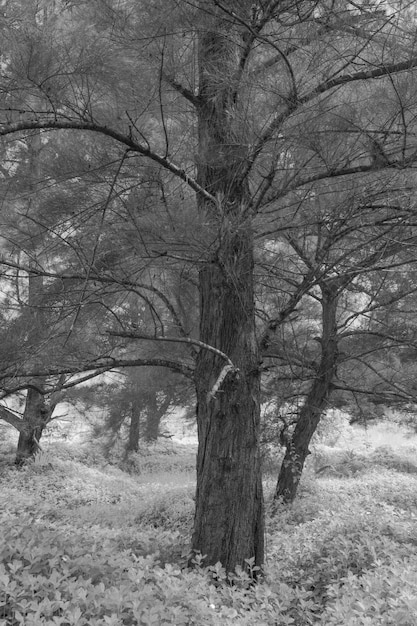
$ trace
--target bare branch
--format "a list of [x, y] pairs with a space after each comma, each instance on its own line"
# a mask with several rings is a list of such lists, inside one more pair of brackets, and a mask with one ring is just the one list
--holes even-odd
[[378, 391], [367, 389], [363, 389], [355, 387], [345, 384], [336, 383], [332, 385], [333, 390], [345, 391], [349, 392], [353, 394], [360, 394], [365, 395], [371, 397], [377, 398], [386, 402], [399, 401], [411, 402], [416, 401], [416, 397], [411, 394], [405, 394], [387, 390], [382, 391]]
[[164, 71], [162, 75], [163, 80], [169, 84], [173, 89], [179, 93], [195, 107], [200, 106], [201, 102], [200, 98], [177, 81], [171, 77]]
[[[194, 379], [194, 369], [188, 365], [183, 363], [161, 358], [149, 358], [127, 359], [111, 357], [102, 357], [92, 361], [74, 365], [52, 366], [53, 367], [41, 366], [35, 370], [25, 370], [13, 371], [13, 374], [8, 375], [7, 371], [3, 372], [0, 377], [1, 380], [6, 381], [10, 379], [14, 381], [18, 380], [23, 381], [7, 387], [5, 381], [2, 385], [4, 397], [25, 389], [33, 385], [33, 381], [39, 378], [69, 374], [75, 375], [85, 372], [90, 372], [90, 374], [75, 381], [65, 384], [63, 388], [69, 388], [77, 385], [84, 381], [98, 376], [103, 373], [116, 369], [121, 369], [127, 367], [165, 367], [179, 373], [192, 380]], [[25, 382], [25, 379], [30, 382]]]
[[254, 146], [252, 152], [249, 156], [247, 169], [243, 174], [242, 178], [246, 177], [264, 146], [273, 136], [275, 132], [279, 129], [285, 120], [301, 106], [309, 102], [319, 96], [337, 87], [356, 82], [389, 76], [395, 74], [417, 67], [417, 56], [413, 56], [405, 61], [386, 65], [382, 65], [350, 74], [348, 73], [325, 81], [321, 83], [305, 95], [293, 100], [289, 102], [286, 109], [274, 117], [264, 131]]
[[147, 290], [155, 294], [164, 304], [171, 315], [176, 326], [181, 335], [185, 336], [186, 333], [180, 318], [177, 312], [167, 296], [159, 289], [153, 285], [126, 280], [121, 280], [115, 277], [99, 275], [94, 272], [94, 268], [90, 267], [87, 275], [81, 274], [76, 274], [58, 273], [38, 268], [31, 268], [28, 266], [4, 259], [0, 257], [0, 264], [10, 268], [49, 278], [53, 278], [61, 280], [68, 280], [91, 281], [95, 283], [112, 284], [122, 286], [138, 295], [145, 300], [151, 308], [149, 300], [139, 293], [139, 289]]
[[[279, 57], [283, 61], [289, 75], [291, 84], [291, 92], [287, 99], [290, 101], [297, 99], [297, 88], [294, 73], [286, 54], [278, 47], [276, 43], [261, 34], [261, 31], [263, 27], [268, 20], [273, 11], [273, 10], [266, 11], [265, 15], [259, 24], [256, 25], [256, 28], [238, 15], [235, 11], [230, 10], [217, 0], [214, 0], [215, 5], [219, 7], [223, 11], [247, 29], [251, 36], [251, 43], [257, 39], [270, 46], [277, 51]], [[246, 60], [248, 53], [247, 51], [242, 59]]]
[[277, 317], [271, 318], [267, 324], [262, 334], [260, 341], [260, 348], [261, 354], [265, 354], [269, 346], [273, 334], [277, 331], [278, 327], [286, 321], [290, 314], [294, 312], [298, 304], [303, 297], [311, 288], [317, 282], [315, 276], [315, 269], [313, 268], [306, 273], [302, 281], [298, 284], [296, 289], [289, 299], [285, 307], [280, 312]]
[[6, 422], [16, 428], [19, 432], [23, 433], [27, 433], [27, 426], [26, 422], [11, 411], [5, 407], [0, 405], [0, 419]]
[[206, 200], [217, 206], [216, 199], [181, 168], [167, 158], [150, 149], [149, 146], [137, 142], [132, 136], [126, 135], [106, 126], [102, 126], [96, 123], [79, 121], [60, 121], [53, 119], [49, 120], [32, 120], [18, 122], [13, 124], [7, 125], [0, 129], [0, 136], [5, 136], [23, 131], [39, 129], [42, 130], [69, 130], [90, 131], [104, 135], [113, 139], [125, 146], [131, 151], [138, 153], [154, 161], [189, 185], [195, 192]]
[[226, 354], [214, 347], [201, 341], [186, 337], [177, 338], [175, 337], [161, 337], [151, 336], [134, 331], [108, 331], [108, 334], [112, 336], [126, 337], [128, 338], [155, 341], [171, 342], [180, 343], [184, 343], [197, 346], [210, 351], [226, 360], [229, 365], [233, 368], [236, 369], [233, 363]]

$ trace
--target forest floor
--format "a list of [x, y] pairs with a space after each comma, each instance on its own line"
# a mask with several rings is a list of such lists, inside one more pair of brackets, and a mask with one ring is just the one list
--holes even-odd
[[[239, 571], [231, 585], [220, 568], [204, 568], [204, 560], [191, 572], [186, 567], [193, 514], [195, 447], [166, 442], [146, 449], [123, 470], [109, 463], [89, 446], [81, 450], [68, 445], [52, 443], [22, 470], [13, 467], [11, 450], [4, 451], [0, 471], [0, 626], [18, 626], [172, 625], [329, 626], [415, 626], [417, 622], [417, 447], [414, 438], [399, 438], [387, 432], [372, 444], [350, 440], [354, 447], [316, 444], [301, 484], [299, 496], [291, 507], [279, 507], [276, 517], [267, 516], [265, 580], [254, 586], [248, 575]], [[266, 506], [270, 505], [277, 469], [271, 460], [265, 480]]]

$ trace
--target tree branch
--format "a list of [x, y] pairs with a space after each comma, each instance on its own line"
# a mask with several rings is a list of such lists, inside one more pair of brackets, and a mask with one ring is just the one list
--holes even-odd
[[242, 178], [246, 177], [264, 146], [273, 136], [276, 130], [280, 128], [284, 121], [302, 105], [306, 104], [318, 96], [323, 94], [337, 87], [359, 81], [374, 79], [399, 73], [417, 67], [417, 56], [414, 56], [407, 60], [387, 65], [382, 65], [366, 70], [361, 70], [352, 74], [345, 74], [341, 76], [327, 80], [319, 84], [307, 94], [289, 102], [287, 108], [273, 118], [260, 137], [254, 146], [251, 153], [248, 158], [248, 165], [245, 172], [243, 173]]
[[51, 120], [39, 120], [23, 121], [8, 125], [0, 129], [0, 136], [5, 136], [23, 131], [40, 129], [41, 130], [74, 130], [95, 132], [111, 138], [125, 146], [131, 151], [142, 155], [157, 163], [183, 181], [188, 185], [199, 195], [210, 202], [217, 207], [216, 199], [181, 168], [167, 158], [153, 151], [146, 145], [139, 143], [131, 136], [119, 132], [109, 127], [90, 122], [62, 121], [53, 119]]
[[201, 101], [200, 97], [195, 94], [173, 78], [168, 76], [166, 72], [162, 72], [162, 77], [164, 81], [168, 84], [176, 91], [192, 104], [195, 108], [200, 107]]
[[260, 343], [260, 349], [261, 355], [268, 356], [266, 352], [270, 344], [272, 335], [276, 332], [278, 327], [285, 322], [288, 317], [295, 309], [302, 298], [316, 282], [315, 273], [315, 269], [313, 268], [308, 271], [293, 293], [290, 297], [286, 305], [277, 316], [269, 320], [261, 336]]
[[5, 407], [0, 405], [0, 419], [6, 422], [16, 428], [19, 432], [23, 433], [27, 433], [27, 425], [24, 420], [20, 418], [14, 413]]
[[6, 381], [10, 378], [14, 381], [17, 379], [29, 379], [31, 383], [23, 381], [19, 384], [8, 387], [4, 382], [2, 386], [3, 398], [9, 396], [33, 385], [33, 380], [39, 378], [50, 376], [59, 376], [63, 374], [70, 374], [74, 375], [86, 372], [91, 372], [90, 374], [79, 379], [65, 384], [64, 389], [69, 388], [93, 378], [114, 369], [120, 369], [126, 367], [165, 367], [179, 373], [192, 380], [194, 379], [194, 369], [184, 363], [173, 361], [168, 359], [154, 358], [127, 359], [108, 357], [101, 357], [93, 361], [82, 364], [78, 364], [73, 366], [67, 365], [60, 367], [40, 367], [36, 370], [22, 370], [18, 371], [14, 370], [9, 376], [5, 370], [0, 377], [0, 380]]
[[107, 331], [109, 335], [114, 336], [154, 341], [172, 342], [179, 343], [184, 343], [197, 346], [210, 351], [226, 360], [228, 364], [231, 368], [236, 369], [233, 363], [225, 353], [212, 346], [201, 341], [186, 337], [176, 338], [178, 337], [161, 337], [151, 336], [134, 331]]
[[374, 397], [388, 402], [397, 398], [402, 401], [407, 402], [415, 402], [416, 398], [414, 395], [406, 393], [401, 393], [387, 390], [383, 391], [379, 391], [363, 389], [350, 386], [350, 385], [336, 383], [332, 385], [333, 390], [345, 391], [349, 392], [353, 394], [360, 394], [365, 395], [370, 397]]
[[143, 298], [144, 296], [137, 291], [141, 289], [154, 293], [164, 304], [171, 315], [176, 326], [181, 335], [185, 336], [186, 333], [181, 321], [174, 307], [167, 296], [159, 289], [153, 285], [125, 280], [120, 280], [113, 277], [95, 273], [93, 267], [86, 275], [80, 274], [75, 274], [57, 273], [37, 268], [31, 268], [28, 266], [6, 260], [0, 256], [0, 264], [10, 268], [49, 278], [53, 278], [61, 280], [79, 280], [83, 282], [90, 281], [95, 283], [114, 284], [124, 287], [139, 295]]

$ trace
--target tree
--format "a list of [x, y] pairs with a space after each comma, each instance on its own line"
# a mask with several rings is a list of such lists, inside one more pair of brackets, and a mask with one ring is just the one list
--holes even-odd
[[[287, 331], [272, 350], [278, 355], [286, 354], [284, 360], [281, 355], [280, 370], [284, 366], [292, 379], [291, 399], [302, 398], [295, 428], [286, 445], [286, 452], [279, 475], [275, 498], [290, 502], [294, 500], [304, 464], [309, 453], [308, 446], [323, 414], [331, 405], [335, 391], [351, 392], [356, 397], [360, 393], [388, 403], [410, 402], [412, 395], [398, 380], [398, 375], [393, 372], [392, 347], [397, 352], [401, 346], [410, 345], [410, 333], [401, 337], [394, 328], [375, 328], [376, 320], [385, 318], [388, 308], [406, 303], [414, 291], [411, 279], [415, 271], [415, 221], [406, 196], [402, 207], [397, 191], [395, 199], [395, 216], [389, 195], [385, 192], [385, 200], [376, 204], [372, 192], [367, 198], [362, 194], [358, 207], [351, 199], [349, 203], [349, 224], [347, 228], [344, 213], [346, 206], [339, 197], [331, 214], [327, 213], [327, 228], [317, 237], [317, 230], [320, 225], [320, 214], [306, 227], [287, 239], [307, 277], [311, 272], [315, 279], [315, 284], [304, 296], [319, 303], [322, 323], [311, 325], [311, 308], [300, 309], [295, 334]], [[395, 289], [388, 276], [394, 266], [409, 278], [395, 281]], [[362, 380], [359, 386], [354, 380], [358, 373], [350, 371], [352, 362], [357, 371], [359, 362]], [[355, 219], [360, 219], [360, 227], [355, 228]], [[268, 357], [275, 361], [278, 357], [271, 353]], [[380, 384], [385, 377], [383, 390]], [[304, 338], [300, 331], [304, 327]]]
[[[261, 362], [278, 330], [313, 284], [319, 284], [312, 270], [299, 282], [294, 277], [290, 296], [280, 309], [270, 309], [262, 321], [257, 320], [255, 266], [263, 246], [281, 241], [283, 233], [301, 228], [320, 197], [328, 192], [322, 181], [337, 181], [354, 195], [380, 180], [381, 167], [389, 172], [407, 169], [415, 161], [414, 111], [415, 35], [407, 9], [395, 1], [385, 8], [371, 2], [288, 0], [184, 2], [180, 1], [120, 2], [103, 1], [84, 3], [68, 2], [59, 6], [52, 23], [39, 14], [37, 28], [26, 32], [24, 10], [17, 2], [6, 16], [8, 65], [2, 81], [1, 104], [3, 115], [0, 134], [11, 143], [33, 128], [63, 138], [71, 131], [93, 160], [95, 146], [113, 156], [103, 169], [113, 174], [112, 212], [109, 202], [99, 202], [95, 252], [76, 272], [86, 282], [134, 290], [144, 299], [156, 274], [161, 307], [175, 320], [169, 283], [159, 278], [188, 271], [199, 292], [199, 330], [197, 338], [179, 323], [173, 336], [166, 337], [156, 315], [153, 337], [122, 326], [119, 307], [113, 307], [112, 337], [137, 337], [146, 345], [157, 340], [166, 364], [188, 373], [190, 364], [185, 352], [181, 361], [164, 358], [169, 339], [189, 347], [195, 360], [198, 436], [196, 510], [192, 546], [211, 564], [221, 561], [229, 572], [253, 557], [255, 565], [263, 564], [263, 503], [259, 451]], [[131, 191], [139, 191], [136, 212], [144, 205], [146, 214], [119, 231], [121, 244], [134, 239], [141, 270], [142, 284], [118, 245], [113, 264], [102, 224], [121, 224], [131, 210], [128, 179]], [[146, 201], [144, 181], [152, 172], [153, 216]], [[391, 96], [391, 109], [375, 97], [379, 84]], [[118, 364], [124, 345], [115, 345], [114, 366]], [[361, 103], [352, 98], [354, 85], [360, 85]], [[112, 352], [93, 366], [109, 364]], [[96, 263], [102, 250], [105, 272]], [[322, 290], [334, 285], [322, 276]], [[35, 54], [47, 47], [49, 55]], [[161, 234], [156, 235], [155, 218]]]
[[[99, 397], [91, 402], [98, 405], [106, 411], [104, 423], [99, 425], [96, 430], [97, 435], [104, 437], [106, 441], [106, 449], [110, 450], [116, 443], [120, 437], [123, 442], [126, 459], [131, 452], [139, 452], [139, 442], [155, 443], [160, 435], [160, 424], [163, 417], [177, 407], [189, 405], [192, 394], [190, 382], [174, 373], [154, 367], [124, 369], [122, 377], [118, 376], [114, 383], [106, 385]], [[93, 394], [89, 389], [88, 398]]]

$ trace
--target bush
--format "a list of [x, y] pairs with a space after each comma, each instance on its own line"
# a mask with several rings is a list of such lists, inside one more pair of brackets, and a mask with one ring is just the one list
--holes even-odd
[[192, 493], [181, 490], [175, 492], [171, 492], [166, 495], [162, 495], [146, 503], [146, 505], [135, 519], [136, 522], [141, 525], [150, 525], [156, 528], [160, 528], [174, 530], [190, 531], [193, 519], [195, 506]]
[[415, 559], [405, 558], [393, 564], [386, 564], [376, 561], [371, 569], [359, 578], [350, 574], [339, 582], [329, 586], [328, 593], [331, 599], [321, 618], [321, 625], [326, 626], [413, 626], [417, 623], [417, 568]]
[[370, 456], [370, 464], [377, 465], [400, 472], [412, 474], [417, 474], [416, 453], [415, 448], [401, 448], [395, 453], [391, 446], [384, 445], [375, 449]]
[[191, 445], [183, 445], [168, 441], [160, 441], [150, 444], [141, 444], [141, 448], [139, 452], [129, 454], [129, 458], [120, 462], [124, 470], [128, 466], [129, 471], [146, 474], [166, 472], [166, 473], [179, 472], [189, 472], [195, 474], [196, 462], [196, 447]]
[[102, 541], [95, 528], [91, 529], [89, 539], [83, 539], [44, 528], [35, 518], [25, 515], [20, 528], [8, 527], [2, 535], [0, 546], [0, 622], [10, 626], [61, 625], [94, 626], [100, 624], [128, 625], [191, 624], [211, 625], [254, 624], [275, 624], [279, 626], [294, 623], [291, 614], [303, 618], [309, 615], [313, 606], [308, 592], [296, 592], [282, 583], [269, 586], [265, 584], [253, 585], [251, 575], [238, 570], [231, 586], [221, 566], [184, 570], [172, 565], [159, 566], [154, 555], [139, 557], [127, 551], [115, 553], [114, 546]]

